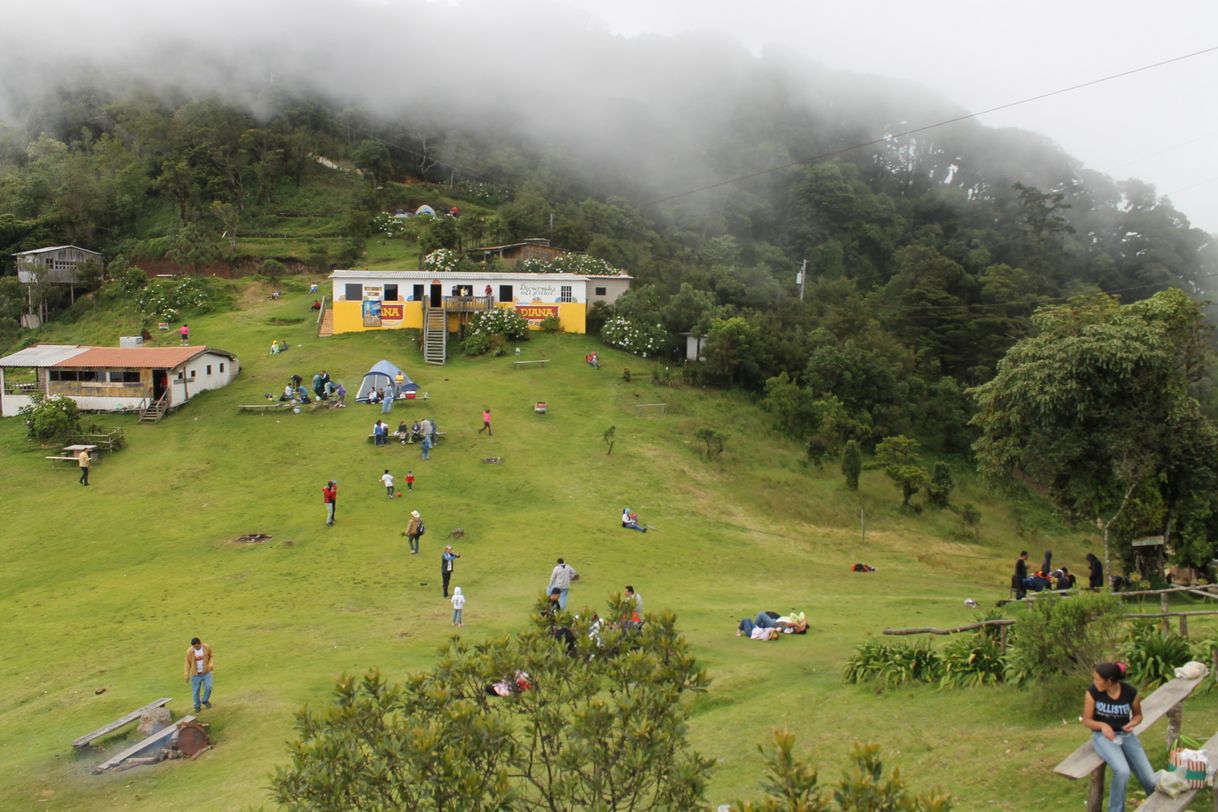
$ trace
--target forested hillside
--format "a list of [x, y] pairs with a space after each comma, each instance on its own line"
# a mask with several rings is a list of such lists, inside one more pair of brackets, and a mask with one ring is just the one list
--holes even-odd
[[[931, 453], [968, 455], [976, 438], [970, 389], [992, 379], [1010, 346], [1033, 333], [1032, 314], [1041, 306], [1105, 291], [1126, 304], [1175, 287], [1202, 301], [1218, 266], [1214, 241], [1147, 185], [1091, 172], [1037, 135], [963, 122], [911, 136], [891, 137], [911, 89], [877, 80], [842, 82], [827, 73], [740, 66], [725, 72], [711, 99], [667, 89], [666, 106], [611, 105], [601, 111], [601, 135], [594, 145], [560, 122], [540, 136], [534, 119], [499, 108], [478, 124], [428, 108], [373, 112], [317, 95], [271, 88], [255, 107], [202, 95], [94, 79], [26, 100], [18, 115], [0, 127], [0, 254], [68, 242], [104, 252], [113, 276], [133, 264], [147, 271], [240, 274], [343, 267], [411, 267], [427, 252], [538, 236], [626, 269], [636, 282], [613, 309], [593, 309], [590, 328], [625, 319], [679, 362], [687, 331], [709, 335], [706, 362], [686, 368], [686, 377], [706, 385], [741, 388], [762, 395], [781, 429], [806, 441], [813, 462], [835, 460], [850, 439], [869, 447], [892, 434], [916, 435]], [[0, 312], [6, 345], [35, 340], [15, 326], [26, 299], [9, 265], [0, 281]], [[461, 215], [396, 221], [389, 214], [425, 203]], [[1186, 384], [1208, 414], [1207, 365], [1190, 368]], [[951, 114], [950, 105], [920, 95], [922, 109]]]

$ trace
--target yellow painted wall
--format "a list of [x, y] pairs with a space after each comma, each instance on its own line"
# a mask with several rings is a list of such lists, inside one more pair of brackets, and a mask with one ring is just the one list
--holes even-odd
[[[422, 329], [423, 308], [421, 302], [405, 302], [404, 318], [401, 324], [396, 327], [365, 327], [362, 321], [362, 302], [338, 301], [330, 305], [333, 312], [333, 330], [334, 334], [385, 329]], [[586, 332], [586, 306], [582, 303], [558, 303], [559, 317], [563, 332], [582, 334]], [[459, 325], [459, 316], [451, 312], [448, 316], [448, 327], [450, 332], [457, 332]], [[514, 309], [514, 303], [498, 303], [497, 306], [504, 309]]]
[[559, 303], [559, 317], [562, 330], [569, 333], [582, 334], [586, 332], [586, 305], [582, 303]]
[[342, 301], [332, 302], [331, 308], [333, 312], [333, 333], [358, 332], [385, 329], [422, 329], [422, 303], [413, 301], [405, 303], [402, 323], [393, 327], [364, 327], [362, 316], [362, 302]]

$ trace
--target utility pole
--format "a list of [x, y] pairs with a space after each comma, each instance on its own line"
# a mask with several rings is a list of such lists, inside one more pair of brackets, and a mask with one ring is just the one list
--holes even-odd
[[806, 279], [806, 271], [807, 261], [805, 257], [801, 264], [801, 269], [798, 275], [798, 279], [800, 287], [800, 296], [799, 296], [801, 303], [804, 299], [804, 291]]

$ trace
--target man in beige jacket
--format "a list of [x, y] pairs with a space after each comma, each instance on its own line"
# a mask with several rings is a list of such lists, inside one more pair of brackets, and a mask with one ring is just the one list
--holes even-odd
[[194, 709], [197, 714], [203, 707], [211, 708], [210, 697], [212, 690], [212, 676], [213, 666], [212, 647], [201, 642], [200, 638], [196, 637], [191, 640], [191, 644], [186, 653], [185, 660], [185, 679], [192, 684]]

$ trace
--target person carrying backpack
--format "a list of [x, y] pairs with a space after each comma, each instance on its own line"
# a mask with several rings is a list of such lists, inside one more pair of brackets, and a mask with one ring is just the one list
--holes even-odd
[[400, 535], [407, 537], [411, 547], [411, 554], [418, 554], [419, 550], [419, 539], [425, 532], [425, 526], [420, 514], [417, 510], [411, 510], [411, 518], [406, 528]]

